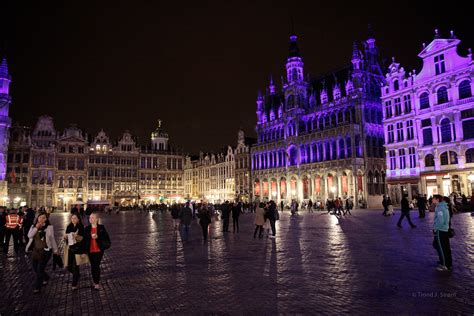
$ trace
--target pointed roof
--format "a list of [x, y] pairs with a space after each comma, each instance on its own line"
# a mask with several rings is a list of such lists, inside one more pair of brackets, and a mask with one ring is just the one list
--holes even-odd
[[360, 59], [359, 48], [358, 50], [357, 42], [355, 41], [353, 41], [353, 47], [352, 56], [352, 60], [359, 59]]
[[4, 57], [0, 65], [0, 77], [3, 78], [9, 78], [8, 64], [7, 61], [6, 57]]
[[370, 24], [368, 24], [367, 39], [375, 39], [374, 35], [374, 31], [372, 25]]
[[297, 35], [293, 33], [290, 37], [289, 53], [288, 58], [297, 57], [301, 57], [300, 51], [297, 42]]

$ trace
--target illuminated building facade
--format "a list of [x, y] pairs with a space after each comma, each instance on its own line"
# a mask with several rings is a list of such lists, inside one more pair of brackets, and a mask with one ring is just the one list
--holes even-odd
[[235, 166], [234, 149], [229, 145], [226, 150], [217, 154], [211, 153], [200, 153], [199, 157], [186, 157], [185, 168], [185, 195], [188, 199], [195, 200], [205, 200], [214, 203], [220, 203], [226, 201], [233, 201], [236, 199], [235, 182]]
[[472, 92], [474, 70], [471, 51], [465, 57], [458, 54], [460, 40], [456, 38], [452, 31], [448, 38], [443, 38], [436, 29], [434, 40], [428, 45], [424, 45], [423, 49], [418, 55], [423, 61], [423, 67], [418, 74], [414, 70], [408, 73], [394, 59], [386, 76], [386, 85], [382, 87], [382, 100], [384, 107], [384, 129], [386, 148], [387, 181], [390, 195], [395, 202], [399, 203], [402, 193], [406, 193], [411, 198], [419, 194], [425, 194], [429, 197], [435, 194], [448, 195], [452, 193], [471, 195], [473, 188], [474, 174], [474, 99]]
[[55, 207], [60, 210], [69, 208], [77, 202], [93, 205], [122, 205], [145, 204], [162, 202], [169, 203], [182, 201], [184, 197], [184, 184], [183, 180], [184, 158], [182, 154], [171, 149], [168, 144], [168, 135], [162, 130], [161, 125], [152, 133], [150, 145], [140, 147], [129, 132], [125, 132], [116, 144], [112, 144], [105, 132], [101, 130], [90, 142], [86, 133], [75, 126], [67, 127], [62, 134], [56, 131], [52, 117], [42, 116], [38, 120], [32, 132], [28, 127], [13, 126], [8, 154], [7, 177], [9, 193], [5, 203], [9, 206]]
[[384, 80], [379, 61], [379, 55], [374, 38], [370, 33], [368, 39], [362, 42], [363, 52], [359, 50], [357, 43], [353, 45], [351, 65], [331, 74], [312, 79], [304, 76], [304, 65], [295, 34], [290, 37], [289, 55], [286, 62], [286, 79], [282, 79], [282, 85], [278, 89], [272, 78], [265, 94], [259, 93], [257, 100], [257, 143], [251, 147], [251, 170], [253, 197], [257, 200], [291, 201], [293, 199], [300, 201], [324, 201], [329, 198], [353, 196], [357, 206], [380, 207], [381, 196], [385, 191], [385, 161], [383, 145], [382, 107], [380, 101], [380, 87]]
[[11, 80], [6, 59], [4, 57], [0, 65], [0, 200], [1, 198], [0, 205], [3, 205], [7, 203], [8, 195], [8, 188], [6, 180], [5, 182], [7, 167], [7, 158], [9, 139], [9, 129], [11, 124], [11, 120], [9, 117], [9, 109], [11, 102], [11, 98], [9, 92], [9, 87]]

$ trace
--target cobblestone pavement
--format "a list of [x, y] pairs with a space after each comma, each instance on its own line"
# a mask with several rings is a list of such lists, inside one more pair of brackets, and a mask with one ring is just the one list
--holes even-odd
[[[189, 243], [183, 245], [174, 228], [169, 214], [146, 215], [129, 212], [102, 216], [112, 240], [112, 246], [103, 260], [102, 289], [98, 292], [91, 289], [91, 277], [88, 267], [83, 267], [79, 291], [71, 292], [72, 276], [65, 270], [51, 272], [52, 279], [39, 295], [32, 295], [33, 272], [25, 255], [15, 257], [11, 251], [8, 257], [0, 257], [1, 275], [0, 314], [158, 314], [274, 314], [285, 313], [338, 315], [344, 313], [377, 315], [382, 314], [472, 314], [474, 310], [474, 217], [467, 213], [456, 215], [453, 220], [457, 235], [452, 240], [454, 270], [452, 274], [435, 271], [437, 257], [432, 245], [431, 225], [433, 213], [421, 220], [412, 212], [417, 229], [410, 229], [406, 221], [401, 229], [396, 227], [399, 211], [394, 217], [383, 217], [377, 210], [354, 210], [353, 215], [339, 219], [325, 213], [302, 214], [292, 219], [287, 213], [281, 215], [276, 239], [253, 240], [253, 214], [242, 215], [240, 233], [221, 233], [221, 221], [214, 221], [210, 229], [211, 242], [202, 244], [199, 225], [192, 223]], [[67, 219], [67, 214], [53, 214], [52, 219], [58, 237], [64, 233]]]

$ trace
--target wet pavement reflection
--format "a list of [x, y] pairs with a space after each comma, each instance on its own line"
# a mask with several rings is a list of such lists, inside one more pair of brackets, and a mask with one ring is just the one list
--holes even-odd
[[[25, 255], [0, 257], [0, 282], [3, 294], [0, 298], [0, 314], [24, 313], [67, 314], [140, 314], [144, 313], [263, 314], [291, 313], [312, 314], [322, 313], [331, 314], [352, 313], [356, 314], [407, 313], [429, 314], [438, 313], [471, 313], [474, 309], [474, 271], [472, 267], [474, 256], [474, 218], [467, 214], [457, 214], [452, 221], [457, 235], [451, 239], [455, 269], [451, 275], [436, 272], [436, 254], [432, 246], [431, 224], [434, 214], [429, 214], [426, 219], [415, 219], [416, 229], [396, 228], [397, 217], [382, 217], [380, 212], [372, 210], [355, 210], [352, 216], [340, 218], [324, 213], [302, 214], [292, 217], [286, 212], [277, 223], [277, 239], [253, 239], [253, 214], [241, 215], [240, 233], [222, 233], [222, 221], [214, 219], [210, 227], [209, 241], [203, 244], [200, 225], [196, 221], [191, 224], [189, 242], [183, 244], [178, 230], [174, 230], [170, 214], [148, 214], [128, 212], [101, 216], [101, 222], [106, 226], [112, 240], [112, 248], [107, 251], [103, 261], [102, 289], [98, 292], [91, 290], [91, 278], [88, 266], [81, 267], [80, 289], [73, 293], [71, 289], [72, 276], [65, 270], [52, 271], [52, 280], [40, 295], [32, 296], [32, 273], [29, 260]], [[62, 236], [69, 221], [69, 214], [53, 214], [51, 218], [57, 237]]]

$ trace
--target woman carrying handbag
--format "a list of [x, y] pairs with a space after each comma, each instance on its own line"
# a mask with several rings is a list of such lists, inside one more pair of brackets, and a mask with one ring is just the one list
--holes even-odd
[[94, 289], [99, 290], [100, 288], [99, 281], [100, 283], [100, 264], [103, 257], [104, 251], [110, 248], [111, 242], [108, 234], [104, 226], [98, 223], [100, 219], [96, 213], [92, 213], [89, 218], [90, 225], [86, 227], [84, 231], [83, 248], [84, 252], [88, 254], [91, 266], [91, 272], [93, 280], [94, 285]]
[[58, 249], [54, 234], [54, 229], [48, 220], [46, 212], [40, 212], [35, 222], [31, 227], [28, 233], [29, 242], [26, 248], [26, 252], [33, 244], [32, 261], [33, 270], [36, 274], [35, 287], [33, 293], [36, 294], [40, 292], [42, 286], [47, 285], [50, 278], [45, 269], [52, 255], [57, 253]]
[[80, 218], [77, 214], [73, 214], [70, 219], [71, 221], [66, 230], [64, 237], [65, 244], [63, 258], [64, 264], [67, 268], [69, 272], [73, 274], [72, 286], [72, 290], [77, 290], [78, 286], [78, 282], [80, 277], [80, 271], [78, 262], [76, 260], [76, 256], [79, 256], [79, 260], [81, 260], [80, 254], [82, 253], [81, 243], [83, 239], [84, 233], [84, 228]]

